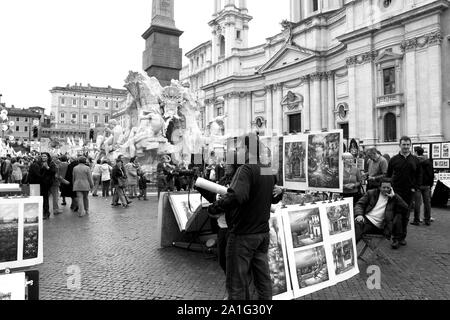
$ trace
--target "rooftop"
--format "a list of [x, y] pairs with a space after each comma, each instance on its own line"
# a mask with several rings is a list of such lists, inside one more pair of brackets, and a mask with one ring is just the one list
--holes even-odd
[[86, 86], [82, 86], [82, 84], [75, 83], [75, 85], [70, 86], [72, 85], [67, 84], [65, 87], [61, 87], [57, 86], [52, 88], [49, 92], [58, 91], [74, 92], [91, 93], [110, 94], [119, 95], [126, 95], [128, 91], [125, 89], [120, 89], [112, 88], [111, 86], [103, 87], [98, 87], [92, 86], [89, 84]]

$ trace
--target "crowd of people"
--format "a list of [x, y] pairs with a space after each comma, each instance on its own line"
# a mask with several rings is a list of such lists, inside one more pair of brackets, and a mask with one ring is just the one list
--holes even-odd
[[[70, 209], [81, 217], [89, 214], [89, 193], [92, 192], [92, 196], [97, 197], [99, 188], [101, 188], [102, 196], [106, 198], [112, 195], [111, 206], [116, 207], [120, 206], [127, 208], [132, 201], [128, 199], [147, 200], [147, 179], [137, 160], [133, 158], [125, 165], [120, 157], [113, 163], [106, 159], [94, 161], [90, 158], [85, 156], [72, 157], [64, 155], [53, 157], [47, 151], [14, 158], [9, 155], [1, 159], [0, 170], [0, 183], [16, 183], [22, 185], [40, 185], [40, 194], [43, 198], [43, 219], [48, 219], [51, 214], [56, 215], [63, 213], [61, 206], [67, 206], [66, 199], [71, 198]], [[52, 202], [52, 213], [50, 207], [50, 197]]]

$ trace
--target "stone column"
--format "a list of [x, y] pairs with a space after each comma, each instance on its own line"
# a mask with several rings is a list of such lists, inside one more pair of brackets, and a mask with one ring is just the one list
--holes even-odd
[[247, 132], [250, 132], [251, 130], [251, 125], [253, 113], [252, 112], [252, 92], [249, 92], [247, 95], [246, 103], [247, 103], [246, 107], [247, 117], [246, 121], [246, 125], [245, 127]]
[[316, 73], [311, 75], [311, 80], [312, 90], [310, 115], [311, 119], [311, 131], [321, 131], [321, 77], [322, 77], [320, 73]]
[[290, 0], [290, 21], [294, 23], [299, 22], [301, 19], [301, 1], [303, 0]]
[[429, 98], [429, 113], [430, 124], [429, 140], [443, 140], [442, 119], [442, 101], [443, 97], [442, 86], [442, 66], [441, 47], [442, 35], [439, 33], [429, 40], [428, 57], [428, 63], [427, 67], [429, 76], [428, 78]]
[[274, 86], [270, 85], [265, 87], [266, 91], [266, 130], [265, 135], [269, 135], [270, 136], [272, 134], [273, 126], [273, 87]]
[[282, 95], [282, 84], [277, 84], [273, 86], [274, 91], [273, 100], [273, 133], [277, 134], [278, 135], [282, 135], [283, 125], [283, 116], [281, 107]]
[[414, 48], [406, 49], [405, 58], [405, 95], [406, 93], [405, 101], [405, 114], [407, 127], [406, 130], [408, 136], [414, 141], [418, 141], [418, 108], [416, 88], [416, 53]]
[[302, 120], [303, 124], [302, 129], [304, 131], [310, 131], [311, 129], [311, 119], [310, 115], [311, 111], [310, 87], [310, 80], [309, 76], [304, 76], [300, 78], [303, 80], [304, 90], [304, 99], [302, 116]]
[[355, 70], [356, 68], [355, 64], [355, 60], [351, 60], [347, 59], [348, 75], [349, 95], [348, 99], [349, 107], [349, 113], [348, 117], [349, 119], [348, 123], [349, 127], [349, 138], [353, 138], [357, 137], [357, 117], [356, 94], [356, 74]]
[[334, 73], [333, 71], [329, 71], [328, 73], [327, 71], [328, 85], [328, 111], [327, 109], [328, 117], [328, 130], [330, 131], [334, 129], [335, 129], [335, 120], [334, 116], [335, 100], [335, 88]]
[[320, 79], [321, 85], [321, 129], [323, 130], [327, 130], [328, 128], [328, 111], [327, 113], [328, 105], [328, 80], [327, 73], [323, 72], [322, 74], [321, 72], [321, 81]]

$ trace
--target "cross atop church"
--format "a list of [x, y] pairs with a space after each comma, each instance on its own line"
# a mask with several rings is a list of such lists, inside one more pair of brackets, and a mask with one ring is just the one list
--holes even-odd
[[174, 13], [174, 0], [153, 0], [152, 11], [152, 18], [151, 25], [155, 25], [167, 27], [171, 28], [175, 28]]

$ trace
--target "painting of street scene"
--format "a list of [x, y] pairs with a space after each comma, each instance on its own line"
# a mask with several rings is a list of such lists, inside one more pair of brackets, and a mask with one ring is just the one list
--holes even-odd
[[342, 188], [340, 178], [341, 170], [340, 166], [342, 165], [340, 159], [341, 137], [341, 133], [322, 133], [318, 134], [311, 134], [308, 138], [308, 187], [325, 191], [338, 191]]
[[284, 166], [285, 181], [292, 182], [306, 182], [306, 142], [302, 141], [303, 142], [285, 142]]
[[323, 246], [319, 246], [309, 249], [301, 250], [294, 253], [295, 257], [296, 270], [298, 282], [300, 288], [304, 288], [329, 280], [325, 250]]
[[346, 232], [351, 230], [351, 224], [350, 217], [351, 219], [350, 211], [350, 207], [348, 203], [346, 203], [341, 205], [333, 206], [326, 208], [326, 210], [330, 228], [329, 233], [330, 235], [334, 235], [339, 233]]
[[0, 203], [0, 263], [2, 262], [17, 261], [18, 241], [18, 221], [19, 203]]
[[317, 243], [323, 241], [321, 225], [319, 210], [319, 208], [309, 208], [311, 209], [306, 209], [294, 211], [290, 211], [288, 214], [290, 223], [292, 238], [293, 247], [296, 248], [305, 246]]
[[23, 259], [33, 259], [38, 257], [38, 246], [39, 224], [39, 203], [24, 203], [24, 230], [23, 255]]
[[275, 296], [287, 292], [287, 284], [285, 258], [283, 252], [282, 234], [282, 230], [280, 230], [281, 225], [276, 217], [271, 217], [269, 221], [270, 231], [270, 241], [268, 253], [269, 261], [270, 276], [272, 283], [272, 292], [273, 296]]
[[335, 268], [335, 274], [337, 275], [346, 272], [350, 270], [354, 267], [355, 262], [352, 238], [344, 241], [336, 243], [332, 245], [332, 250], [333, 260]]

